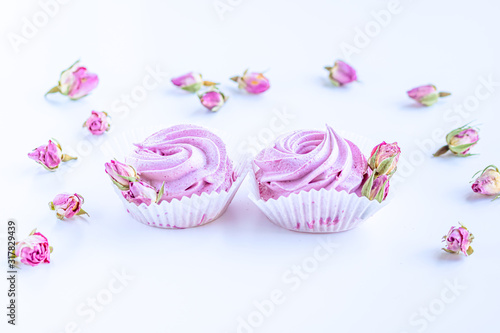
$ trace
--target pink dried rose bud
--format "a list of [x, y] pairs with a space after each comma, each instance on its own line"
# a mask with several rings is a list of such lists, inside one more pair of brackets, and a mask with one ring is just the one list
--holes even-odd
[[40, 146], [32, 151], [33, 152], [28, 153], [28, 157], [34, 160], [41, 165], [47, 170], [51, 171], [55, 171], [59, 166], [60, 162], [66, 162], [77, 158], [62, 153], [61, 145], [55, 140], [53, 139], [49, 140], [48, 144]]
[[460, 223], [460, 227], [451, 227], [451, 228], [447, 235], [443, 236], [443, 242], [446, 242], [445, 248], [442, 249], [449, 253], [459, 254], [461, 252], [467, 256], [472, 254], [473, 250], [470, 245], [475, 237], [467, 230], [467, 228]]
[[110, 127], [110, 125], [108, 119], [108, 114], [105, 112], [92, 111], [91, 116], [87, 119], [83, 125], [83, 127], [87, 128], [93, 135], [100, 135], [104, 133], [105, 132], [109, 131]]
[[76, 100], [88, 95], [91, 91], [97, 87], [99, 80], [97, 75], [89, 72], [85, 67], [79, 65], [79, 60], [68, 69], [62, 72], [58, 85], [49, 90], [45, 95], [58, 92], [64, 95], [69, 96], [72, 100]]
[[215, 112], [219, 110], [224, 104], [227, 101], [228, 97], [226, 96], [216, 88], [214, 88], [201, 94], [199, 96], [201, 103], [204, 106], [209, 110], [213, 112]]
[[171, 81], [174, 85], [179, 87], [184, 90], [191, 92], [196, 92], [204, 86], [215, 86], [216, 83], [209, 81], [204, 81], [201, 74], [191, 72], [186, 74], [179, 77], [173, 78]]
[[447, 144], [439, 149], [434, 155], [436, 157], [441, 155], [445, 153], [449, 150], [456, 156], [464, 157], [471, 156], [469, 152], [472, 146], [476, 145], [479, 138], [478, 131], [472, 127], [465, 125], [461, 127], [454, 130], [447, 134], [446, 138]]
[[126, 191], [129, 190], [130, 183], [138, 181], [139, 177], [136, 171], [132, 166], [119, 162], [115, 160], [111, 160], [109, 163], [105, 163], [105, 171], [109, 176], [114, 184], [122, 191]]
[[396, 172], [397, 165], [401, 152], [397, 142], [388, 145], [385, 141], [378, 145], [372, 150], [371, 155], [368, 161], [370, 168], [378, 174], [382, 175], [383, 174], [390, 176]]
[[443, 97], [451, 95], [451, 93], [445, 92], [438, 92], [436, 87], [433, 85], [423, 85], [425, 86], [420, 86], [407, 91], [408, 96], [416, 101], [420, 104], [426, 106], [430, 106], [436, 103], [440, 97]]
[[342, 86], [357, 80], [357, 75], [355, 69], [346, 63], [340, 60], [335, 62], [334, 67], [325, 67], [329, 72], [329, 78], [332, 83], [336, 86]]
[[164, 184], [159, 192], [152, 186], [146, 183], [141, 181], [136, 182], [131, 182], [128, 191], [122, 191], [122, 194], [126, 200], [139, 206], [143, 203], [148, 206], [152, 203], [158, 203], [163, 195], [164, 189]]
[[494, 165], [489, 165], [483, 170], [476, 173], [473, 177], [480, 173], [479, 177], [476, 179], [472, 185], [472, 190], [476, 193], [491, 196], [495, 196], [494, 200], [500, 198], [500, 172], [498, 168]]
[[32, 266], [37, 266], [42, 263], [50, 263], [50, 253], [54, 250], [49, 244], [47, 238], [42, 234], [38, 232], [35, 228], [29, 235], [29, 236], [20, 242], [17, 242], [15, 250], [14, 255], [21, 263]]
[[246, 69], [242, 76], [237, 76], [230, 78], [232, 80], [238, 83], [238, 88], [243, 89], [252, 94], [258, 94], [262, 93], [266, 91], [270, 88], [270, 84], [268, 79], [261, 73], [251, 72], [253, 73], [249, 73]]
[[361, 194], [366, 197], [370, 200], [377, 200], [379, 203], [386, 199], [389, 191], [389, 182], [390, 176], [383, 174], [378, 176], [374, 171], [369, 178], [365, 182], [362, 188]]
[[84, 202], [84, 198], [80, 195], [75, 193], [75, 194], [62, 193], [57, 195], [52, 202], [49, 202], [49, 206], [51, 210], [55, 210], [58, 219], [70, 218], [76, 215], [78, 216], [83, 214], [90, 215], [81, 208]]

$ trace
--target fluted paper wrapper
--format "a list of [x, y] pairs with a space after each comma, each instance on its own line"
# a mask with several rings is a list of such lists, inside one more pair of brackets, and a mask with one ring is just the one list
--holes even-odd
[[115, 186], [116, 191], [128, 213], [135, 219], [144, 224], [155, 227], [171, 229], [181, 229], [195, 227], [203, 225], [213, 221], [222, 216], [231, 202], [248, 172], [249, 166], [249, 158], [243, 157], [237, 162], [235, 162], [235, 173], [237, 177], [228, 191], [214, 192], [209, 194], [205, 193], [199, 196], [195, 195], [179, 199], [173, 199], [171, 202], [163, 201], [159, 204], [153, 203], [148, 206], [144, 204], [138, 205], [127, 201], [119, 190]]
[[[330, 233], [346, 231], [355, 228], [365, 221], [388, 203], [392, 197], [391, 193], [381, 204], [375, 200], [371, 201], [365, 197], [359, 197], [354, 193], [350, 194], [344, 191], [329, 190], [323, 189], [318, 190], [302, 191], [298, 193], [293, 193], [286, 197], [282, 197], [265, 201], [261, 199], [254, 170], [250, 174], [251, 189], [249, 197], [269, 219], [273, 223], [288, 230], [312, 233]], [[356, 135], [340, 132], [343, 137], [357, 144], [366, 157], [370, 152], [371, 146], [365, 138]]]

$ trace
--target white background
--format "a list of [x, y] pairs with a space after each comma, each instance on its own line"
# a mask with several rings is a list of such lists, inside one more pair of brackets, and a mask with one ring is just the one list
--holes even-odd
[[[7, 281], [0, 282], [2, 331], [69, 333], [73, 321], [81, 332], [237, 332], [239, 317], [259, 325], [240, 332], [493, 332], [500, 307], [499, 233], [498, 202], [472, 194], [469, 182], [474, 173], [489, 164], [498, 164], [500, 86], [492, 87], [492, 93], [482, 87], [480, 77], [500, 82], [498, 4], [492, 1], [400, 1], [397, 12], [379, 32], [371, 12], [388, 9], [388, 1], [308, 1], [222, 0], [233, 8], [219, 16], [212, 0], [188, 1], [68, 1], [45, 23], [39, 2], [31, 1], [4, 2], [0, 5], [1, 49], [0, 57], [1, 163], [2, 184], [0, 194], [3, 250], [5, 246], [6, 220], [16, 218], [19, 240], [35, 228], [47, 236], [54, 249], [51, 263], [32, 268], [25, 266], [18, 273], [18, 326], [6, 325]], [[329, 236], [294, 233], [272, 225], [248, 198], [248, 183], [244, 183], [226, 214], [214, 223], [188, 230], [165, 230], [146, 227], [127, 215], [115, 194], [102, 165], [113, 156], [120, 156], [122, 144], [139, 140], [154, 131], [179, 123], [198, 123], [226, 134], [233, 145], [241, 145], [259, 135], [264, 144], [277, 110], [293, 115], [274, 135], [296, 129], [309, 128], [323, 129], [326, 122], [337, 129], [356, 132], [376, 141], [397, 141], [403, 150], [397, 196], [394, 201], [358, 229]], [[195, 96], [176, 89], [168, 80], [189, 71], [200, 71], [206, 79], [218, 82], [231, 99], [215, 114], [204, 110]], [[60, 72], [78, 59], [101, 78], [98, 88], [90, 95], [74, 103], [61, 95], [42, 96], [57, 83]], [[443, 144], [445, 132], [471, 121], [480, 127], [481, 142], [473, 149], [480, 155], [463, 159], [453, 157], [431, 158], [431, 153]], [[58, 139], [66, 151], [81, 156], [78, 162], [65, 163], [56, 173], [49, 173], [28, 158], [26, 154], [52, 137]], [[46, 205], [59, 192], [77, 192], [85, 197], [90, 218], [77, 218], [61, 222]], [[441, 237], [460, 220], [476, 235], [472, 257], [448, 255], [441, 250]], [[246, 70], [266, 71], [272, 89], [258, 97], [239, 92], [228, 78]], [[336, 243], [337, 249], [292, 290], [294, 284], [284, 278], [294, 266], [310, 263], [321, 240]], [[360, 82], [337, 89], [328, 82], [325, 67], [342, 57], [357, 69]], [[428, 108], [418, 107], [404, 93], [408, 89], [430, 82], [453, 95]], [[149, 69], [161, 71], [160, 83], [128, 112], [115, 112], [121, 97], [139, 91]], [[87, 300], [105, 295], [114, 273], [123, 271], [134, 278], [110, 302], [90, 316]], [[113, 130], [99, 138], [92, 137], [80, 127], [92, 110], [107, 110], [113, 118]], [[285, 299], [259, 324], [254, 303], [269, 299], [274, 289], [282, 291]], [[36, 16], [40, 27], [16, 49], [8, 40]], [[367, 25], [374, 30], [369, 41], [349, 58], [340, 45], [355, 44], [354, 39]], [[454, 296], [446, 281], [462, 287]], [[431, 307], [429, 320], [419, 314], [422, 309]], [[87, 310], [85, 315], [77, 314], [78, 308]], [[431, 140], [435, 130], [438, 141]]]

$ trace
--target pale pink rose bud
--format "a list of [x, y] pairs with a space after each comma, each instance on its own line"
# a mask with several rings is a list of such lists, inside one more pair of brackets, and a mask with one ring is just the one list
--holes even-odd
[[389, 144], [384, 141], [378, 145], [372, 150], [371, 155], [368, 161], [370, 168], [374, 171], [379, 174], [385, 174], [391, 176], [396, 171], [397, 165], [401, 151], [399, 147], [396, 142]]
[[43, 145], [33, 150], [32, 152], [28, 153], [28, 157], [34, 160], [41, 165], [47, 170], [51, 171], [55, 171], [58, 167], [61, 162], [66, 162], [73, 159], [77, 159], [76, 157], [72, 157], [68, 155], [62, 153], [61, 146], [57, 141], [52, 139], [48, 143], [47, 145]]
[[50, 254], [53, 249], [49, 244], [47, 238], [42, 234], [36, 231], [36, 229], [31, 232], [29, 236], [20, 242], [16, 243], [15, 256], [21, 263], [32, 266], [37, 266], [42, 263], [50, 263]]
[[105, 171], [110, 177], [113, 183], [122, 191], [129, 190], [129, 186], [131, 182], [139, 181], [139, 177], [136, 171], [132, 166], [119, 162], [115, 160], [111, 160], [109, 163], [105, 163]]
[[223, 93], [216, 89], [212, 89], [199, 95], [200, 100], [202, 105], [204, 106], [211, 111], [214, 112], [218, 111], [224, 104], [227, 101], [228, 97], [223, 94]]
[[210, 81], [204, 81], [201, 74], [191, 72], [189, 73], [173, 79], [172, 78], [171, 82], [182, 89], [191, 92], [196, 92], [204, 86], [213, 86], [217, 84]]
[[422, 105], [426, 106], [430, 106], [438, 101], [439, 97], [443, 97], [451, 95], [451, 93], [445, 92], [438, 92], [436, 87], [433, 85], [423, 85], [425, 86], [420, 86], [407, 91], [408, 96], [416, 101]]
[[76, 100], [85, 96], [89, 94], [93, 89], [97, 87], [99, 80], [97, 75], [92, 73], [88, 72], [86, 68], [79, 65], [79, 61], [78, 61], [66, 70], [62, 72], [58, 85], [47, 92], [45, 95], [58, 92], [64, 95], [69, 96], [72, 100]]
[[467, 228], [462, 225], [459, 227], [451, 227], [451, 228], [447, 235], [443, 236], [443, 242], [446, 242], [445, 248], [443, 250], [450, 253], [458, 254], [461, 252], [467, 256], [472, 254], [473, 250], [470, 245], [475, 237], [467, 230]]
[[61, 193], [54, 198], [52, 202], [49, 202], [49, 206], [51, 210], [55, 210], [58, 219], [70, 218], [76, 215], [78, 216], [84, 214], [88, 215], [88, 213], [81, 208], [84, 202], [84, 198], [80, 195], [75, 193], [76, 194]]
[[158, 194], [156, 189], [152, 186], [146, 183], [141, 181], [131, 182], [129, 185], [129, 191], [121, 191], [124, 197], [128, 202], [134, 203], [138, 206], [144, 203], [147, 207], [152, 203], [157, 202], [160, 196]]
[[83, 127], [87, 128], [93, 135], [100, 135], [109, 130], [110, 126], [109, 122], [108, 121], [108, 114], [105, 112], [92, 111], [91, 116], [87, 119], [83, 125]]
[[472, 146], [476, 145], [479, 138], [478, 131], [472, 127], [465, 125], [461, 127], [454, 130], [447, 134], [446, 138], [447, 144], [439, 149], [434, 155], [436, 157], [441, 155], [445, 153], [449, 150], [456, 156], [464, 157], [471, 156], [469, 152]]
[[361, 194], [366, 197], [370, 200], [377, 200], [379, 203], [386, 199], [389, 191], [389, 182], [390, 176], [383, 174], [378, 176], [374, 171], [369, 178], [365, 182], [362, 189]]
[[498, 168], [493, 165], [489, 165], [491, 166], [486, 167], [482, 172], [480, 171], [473, 176], [475, 176], [479, 173], [481, 173], [477, 179], [476, 179], [472, 185], [472, 190], [476, 193], [492, 196], [496, 196], [495, 199], [500, 198], [500, 172]]
[[43, 166], [48, 170], [56, 170], [61, 162], [62, 152], [60, 148], [56, 143], [51, 140], [50, 139], [47, 145], [43, 145], [35, 149], [27, 155], [27, 156]]
[[329, 78], [332, 83], [336, 86], [342, 86], [357, 80], [357, 75], [355, 69], [346, 63], [338, 59], [335, 63], [333, 67], [325, 67], [329, 72]]
[[270, 88], [270, 84], [268, 79], [261, 73], [252, 72], [247, 74], [248, 70], [246, 70], [241, 77], [239, 76], [233, 77], [230, 79], [238, 83], [238, 88], [243, 89], [252, 94], [258, 94], [262, 93], [266, 91]]

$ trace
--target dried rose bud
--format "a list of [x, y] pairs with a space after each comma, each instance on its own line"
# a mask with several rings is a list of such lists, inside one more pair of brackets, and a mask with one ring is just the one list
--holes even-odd
[[122, 191], [122, 194], [127, 201], [134, 203], [138, 206], [144, 203], [147, 207], [152, 203], [158, 202], [162, 198], [164, 186], [163, 186], [159, 193], [153, 186], [141, 181], [131, 182], [129, 186], [129, 191]]
[[84, 214], [88, 215], [88, 213], [81, 208], [84, 202], [84, 198], [80, 195], [75, 193], [76, 194], [61, 193], [54, 198], [52, 202], [49, 202], [49, 206], [51, 210], [55, 210], [58, 219], [70, 218], [76, 215], [78, 216]]
[[372, 150], [371, 155], [368, 161], [370, 168], [374, 171], [379, 174], [383, 174], [391, 176], [396, 171], [397, 165], [401, 151], [399, 147], [396, 142], [389, 144], [384, 141], [378, 145]]
[[389, 182], [390, 176], [384, 174], [376, 176], [376, 173], [372, 173], [372, 174], [368, 179], [363, 186], [361, 194], [366, 197], [370, 200], [377, 200], [379, 203], [386, 199], [389, 191]]
[[480, 171], [473, 176], [473, 177], [480, 173], [479, 177], [476, 179], [472, 185], [472, 189], [475, 193], [479, 193], [485, 195], [496, 196], [494, 200], [500, 197], [500, 172], [498, 168], [494, 165], [490, 165], [485, 168], [482, 172]]
[[53, 139], [48, 141], [48, 145], [43, 145], [35, 149], [27, 155], [28, 157], [34, 160], [41, 165], [47, 170], [51, 171], [55, 171], [58, 167], [61, 162], [66, 162], [77, 158], [62, 153], [61, 145], [55, 140]]
[[89, 94], [93, 89], [97, 87], [99, 81], [97, 75], [92, 73], [88, 72], [86, 68], [79, 65], [79, 60], [66, 70], [62, 72], [58, 85], [47, 92], [45, 95], [58, 92], [64, 95], [69, 96], [72, 100], [76, 100], [85, 96]]
[[109, 131], [110, 127], [110, 125], [108, 119], [108, 114], [105, 112], [92, 111], [90, 117], [84, 122], [83, 127], [87, 128], [93, 135], [100, 135], [104, 133], [105, 132]]
[[433, 85], [423, 85], [425, 86], [420, 86], [407, 91], [408, 96], [416, 101], [422, 105], [426, 106], [430, 106], [436, 103], [440, 97], [443, 97], [451, 95], [451, 93], [445, 92], [437, 92], [437, 88]]
[[49, 247], [48, 239], [42, 234], [38, 232], [35, 228], [29, 235], [29, 236], [20, 242], [16, 243], [15, 251], [14, 255], [21, 263], [32, 266], [37, 266], [42, 263], [50, 263], [50, 253], [54, 250], [50, 245]]
[[135, 182], [139, 180], [139, 175], [138, 177], [136, 170], [132, 166], [119, 162], [115, 160], [111, 160], [109, 163], [105, 163], [105, 171], [110, 177], [112, 181], [121, 191], [125, 191], [129, 190], [129, 186], [131, 182]]
[[451, 228], [447, 235], [443, 236], [443, 242], [446, 242], [446, 246], [443, 250], [450, 253], [458, 254], [461, 252], [467, 256], [472, 254], [473, 250], [470, 245], [475, 237], [467, 230], [467, 228], [460, 223], [461, 227], [451, 227]]
[[438, 150], [434, 155], [436, 157], [441, 155], [445, 153], [449, 150], [456, 156], [464, 157], [471, 156], [468, 152], [470, 151], [471, 147], [475, 145], [479, 139], [478, 131], [471, 127], [466, 125], [461, 127], [454, 130], [447, 134], [446, 138], [447, 144]]
[[198, 91], [204, 86], [213, 86], [217, 84], [209, 81], [204, 81], [201, 74], [191, 72], [176, 78], [172, 78], [171, 82], [182, 89], [193, 93]]
[[268, 79], [261, 73], [252, 72], [247, 74], [248, 70], [246, 70], [241, 77], [239, 76], [233, 77], [230, 79], [238, 83], [238, 88], [243, 89], [252, 94], [258, 94], [262, 93], [266, 91], [270, 88], [270, 84]]
[[211, 111], [214, 112], [218, 111], [224, 104], [227, 101], [228, 97], [226, 96], [216, 88], [212, 88], [212, 89], [201, 94], [199, 96], [201, 103], [204, 106]]
[[332, 83], [336, 86], [342, 86], [357, 80], [357, 75], [355, 69], [350, 66], [346, 63], [340, 60], [335, 62], [334, 67], [325, 67], [329, 72], [329, 78]]

